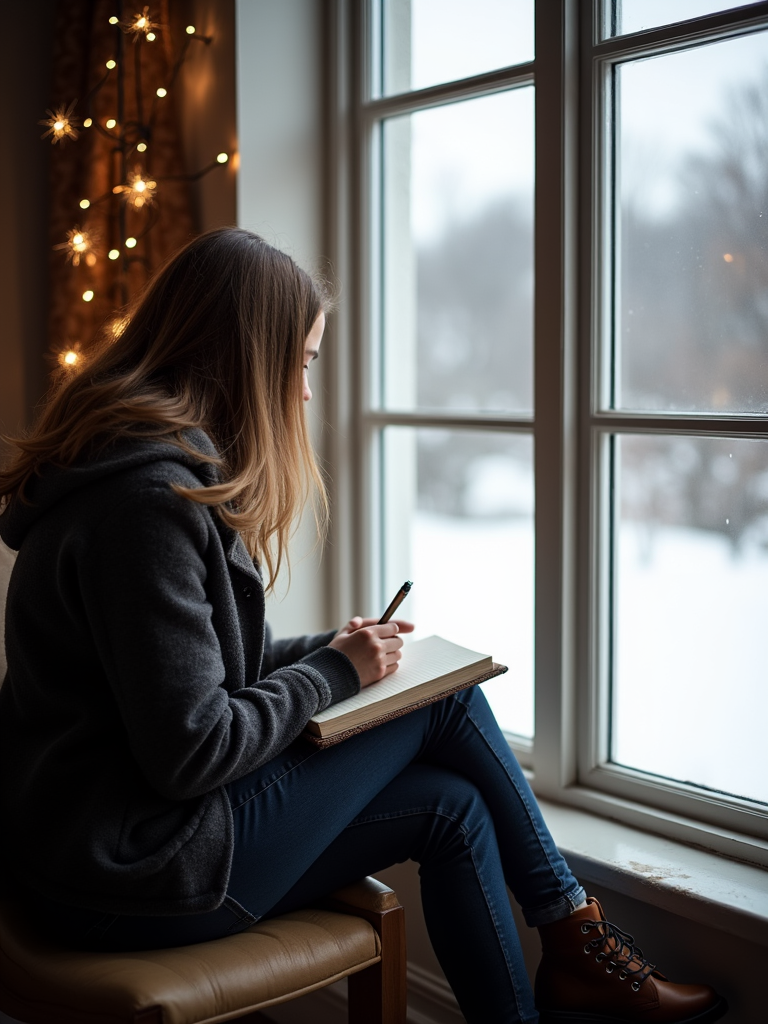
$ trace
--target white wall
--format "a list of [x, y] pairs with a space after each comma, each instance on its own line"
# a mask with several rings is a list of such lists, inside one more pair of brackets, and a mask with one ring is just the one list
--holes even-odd
[[[321, 1], [313, 0], [236, 0], [236, 29], [238, 130], [240, 151], [237, 196], [238, 224], [259, 233], [268, 241], [287, 252], [306, 270], [322, 272], [322, 127]], [[268, 618], [277, 637], [332, 628], [325, 614], [327, 591], [311, 521], [305, 521], [292, 547], [290, 591], [285, 577], [278, 581], [276, 598], [269, 599]], [[309, 408], [316, 443], [321, 444], [322, 400], [321, 370], [312, 368], [314, 398]]]

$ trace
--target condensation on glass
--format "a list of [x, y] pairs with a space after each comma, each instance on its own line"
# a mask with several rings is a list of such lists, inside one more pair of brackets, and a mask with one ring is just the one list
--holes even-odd
[[612, 367], [611, 403], [618, 409], [758, 413], [768, 412], [768, 76], [768, 33], [764, 31], [619, 66], [615, 69], [617, 152], [616, 185], [615, 340]]
[[419, 636], [437, 634], [508, 664], [510, 672], [483, 686], [502, 728], [525, 737], [533, 736], [533, 662], [534, 532], [533, 437], [488, 432], [387, 426], [383, 439], [382, 520], [384, 524], [383, 577], [384, 594], [395, 593], [405, 578], [415, 582], [402, 613], [415, 621]]
[[379, 0], [381, 23], [381, 92], [386, 95], [420, 89], [531, 61], [534, 56], [534, 0]]
[[614, 510], [614, 664], [612, 698], [611, 761], [642, 771], [768, 804], [768, 745], [765, 740], [768, 715], [768, 634], [765, 605], [768, 591], [768, 441], [686, 436], [619, 436], [613, 438]]
[[384, 408], [483, 411], [530, 415], [533, 407], [533, 172], [534, 106], [533, 87], [527, 86], [489, 96], [457, 102], [384, 121], [382, 128], [383, 273], [381, 399]]
[[604, 0], [604, 33], [608, 36], [623, 35], [668, 25], [716, 13], [729, 11], [741, 6], [750, 6], [749, 0], [745, 0], [741, 3], [725, 2], [721, 0]]

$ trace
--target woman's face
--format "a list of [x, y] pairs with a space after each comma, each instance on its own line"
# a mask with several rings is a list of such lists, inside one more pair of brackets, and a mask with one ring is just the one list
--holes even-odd
[[314, 323], [307, 337], [304, 350], [303, 369], [303, 397], [304, 401], [308, 401], [312, 398], [312, 394], [308, 380], [308, 371], [310, 363], [318, 357], [321, 342], [325, 326], [325, 313], [321, 311]]

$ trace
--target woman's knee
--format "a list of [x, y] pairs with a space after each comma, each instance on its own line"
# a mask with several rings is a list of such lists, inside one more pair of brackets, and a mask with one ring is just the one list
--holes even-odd
[[428, 765], [412, 766], [419, 771], [424, 798], [420, 811], [424, 815], [426, 850], [436, 846], [443, 850], [450, 847], [469, 848], [476, 844], [487, 840], [493, 832], [493, 825], [490, 811], [479, 789], [472, 781], [453, 771]]

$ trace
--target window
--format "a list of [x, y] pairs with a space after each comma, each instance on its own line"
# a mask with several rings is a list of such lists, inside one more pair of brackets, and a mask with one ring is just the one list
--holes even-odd
[[349, 157], [335, 168], [340, 221], [351, 228], [336, 260], [350, 295], [340, 329], [339, 383], [348, 387], [337, 416], [338, 451], [354, 468], [339, 486], [337, 592], [347, 589], [366, 609], [382, 606], [406, 577], [416, 580], [408, 607], [423, 633], [439, 632], [508, 663], [511, 672], [488, 686], [488, 696], [539, 793], [753, 860], [768, 861], [768, 756], [763, 736], [768, 718], [768, 638], [761, 601], [768, 578], [768, 5], [594, 0], [374, 0], [336, 7], [336, 40], [346, 38], [351, 80], [336, 77], [334, 94], [352, 109]]

